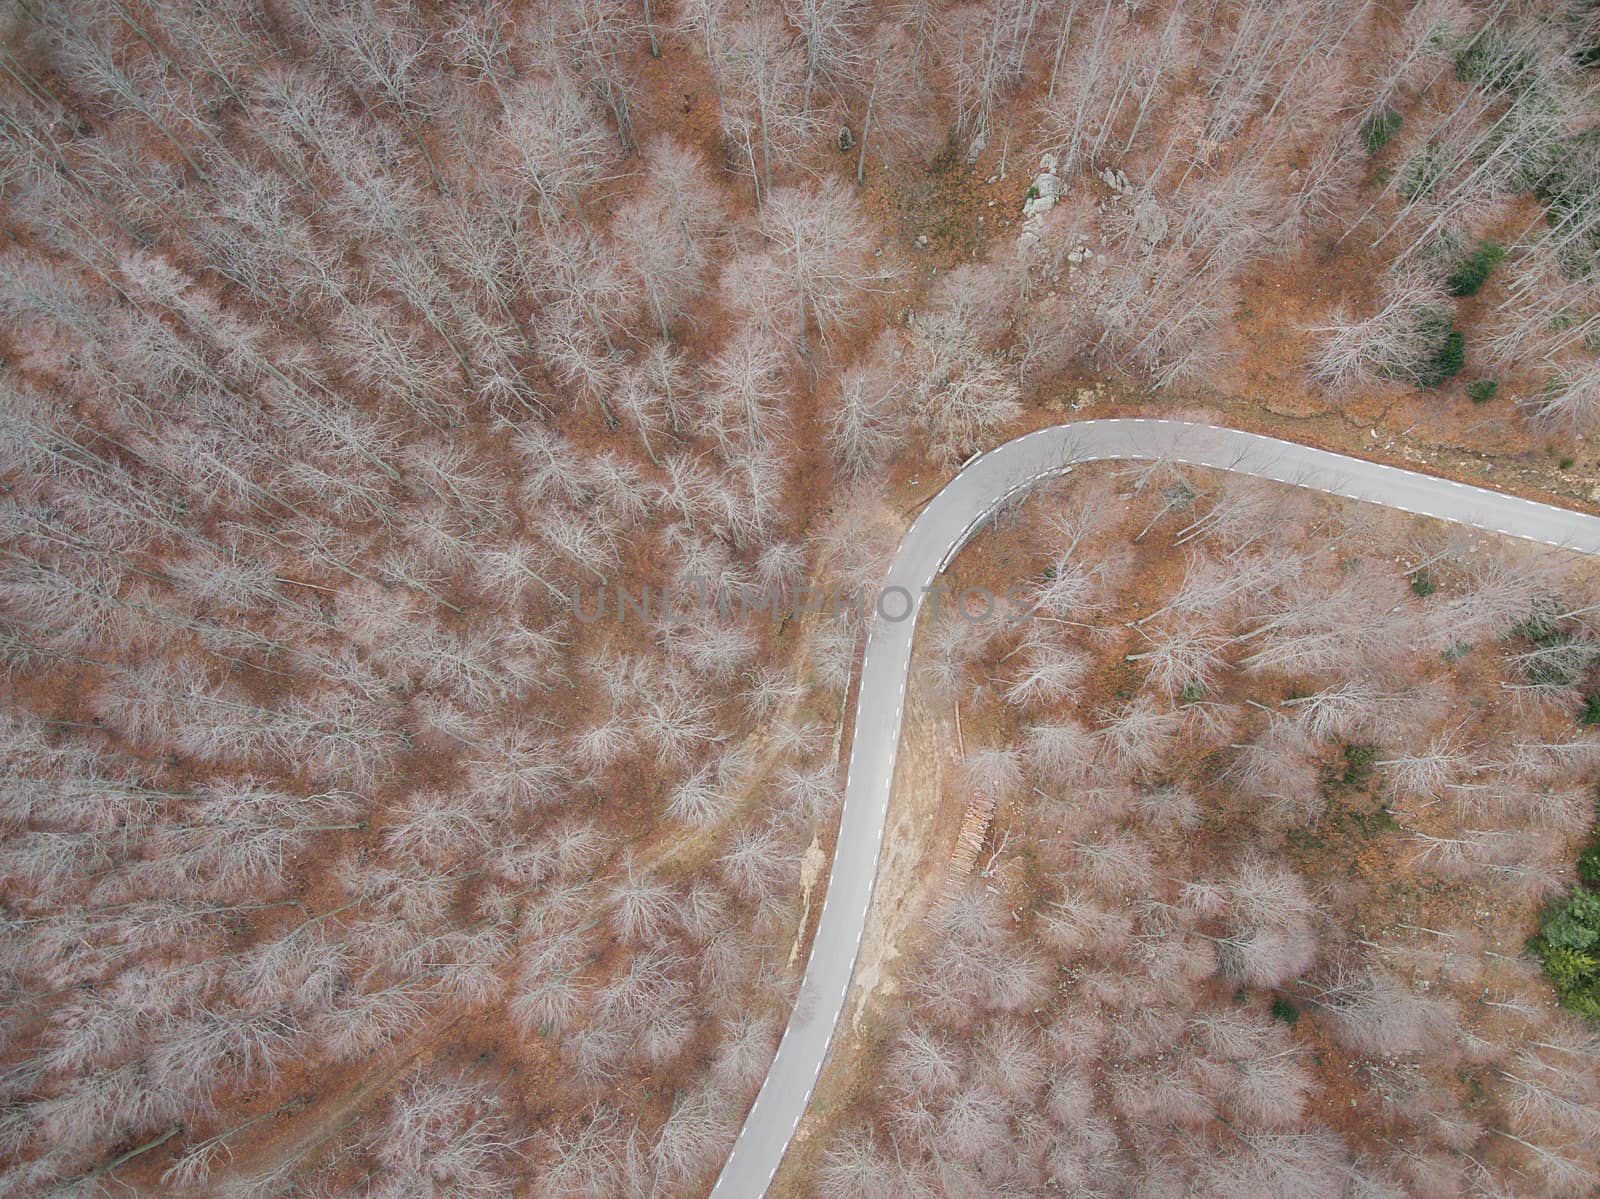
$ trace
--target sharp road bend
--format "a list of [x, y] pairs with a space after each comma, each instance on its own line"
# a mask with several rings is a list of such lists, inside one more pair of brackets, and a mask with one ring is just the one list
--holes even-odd
[[1031, 432], [972, 459], [923, 509], [910, 527], [889, 566], [866, 640], [840, 827], [825, 899], [796, 1003], [768, 1073], [712, 1191], [712, 1199], [757, 1199], [765, 1193], [809, 1100], [845, 1004], [874, 888], [900, 734], [913, 637], [923, 591], [996, 512], [1039, 482], [1063, 473], [1074, 464], [1103, 460], [1166, 461], [1231, 471], [1590, 554], [1600, 553], [1600, 518], [1460, 483], [1228, 428], [1152, 419], [1106, 419], [1070, 423]]

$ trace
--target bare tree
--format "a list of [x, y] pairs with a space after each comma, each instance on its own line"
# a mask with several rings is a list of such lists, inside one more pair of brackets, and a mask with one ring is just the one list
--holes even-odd
[[1330, 324], [1314, 328], [1323, 343], [1309, 364], [1313, 378], [1333, 390], [1347, 389], [1356, 383], [1387, 379], [1420, 384], [1433, 378], [1434, 362], [1448, 332], [1453, 311], [1438, 284], [1416, 276], [1401, 276], [1388, 283], [1379, 312], [1359, 320], [1337, 309]]
[[1544, 425], [1571, 435], [1591, 434], [1600, 422], [1600, 363], [1589, 361], [1560, 369], [1555, 373], [1542, 393], [1527, 404], [1535, 420]]
[[664, 135], [655, 138], [645, 150], [650, 167], [646, 184], [617, 211], [613, 226], [617, 239], [625, 251], [628, 268], [637, 276], [664, 340], [670, 340], [669, 313], [681, 313], [703, 286], [711, 261], [710, 239], [723, 222], [720, 201], [705, 177], [706, 168], [697, 154]]
[[604, 178], [613, 157], [609, 133], [594, 103], [560, 76], [531, 79], [513, 94], [503, 119], [504, 137], [512, 169], [533, 188], [542, 221], [552, 224], [569, 213], [582, 211], [578, 203], [586, 190]]
[[1093, 886], [1112, 893], [1132, 891], [1149, 876], [1151, 868], [1150, 850], [1133, 833], [1119, 833], [1094, 840], [1075, 843], [1073, 849], [1074, 861]]
[[1448, 1035], [1454, 1022], [1448, 1008], [1417, 994], [1398, 979], [1381, 970], [1354, 968], [1336, 971], [1327, 982], [1316, 987], [1314, 1003], [1326, 1013], [1338, 1038], [1356, 1051], [1381, 1054], [1421, 1052]]
[[1039, 704], [1050, 706], [1078, 698], [1081, 694], [1081, 685], [1090, 667], [1089, 656], [1075, 648], [1048, 641], [1032, 646], [1022, 660], [1016, 679], [1004, 692], [1007, 703], [1026, 706]]
[[861, 50], [858, 26], [862, 13], [861, 0], [785, 0], [783, 7], [788, 20], [797, 30], [804, 45], [806, 70], [802, 109], [809, 113], [817, 84], [831, 83], [843, 76], [855, 73], [859, 66]]
[[972, 749], [962, 761], [961, 776], [964, 786], [997, 802], [1003, 802], [1015, 792], [1021, 783], [1022, 773], [1019, 756], [1015, 750], [997, 747], [984, 747]]
[[[718, 20], [705, 20], [702, 26], [713, 48], [712, 63], [719, 84], [723, 133], [736, 148], [743, 169], [753, 180], [758, 206], [771, 194], [774, 165], [787, 166], [814, 128], [814, 117], [806, 110], [808, 70], [803, 57], [795, 53], [781, 17], [773, 10], [762, 9], [745, 19], [724, 27]], [[715, 44], [713, 30], [725, 30], [725, 41]]]
[[763, 262], [773, 277], [760, 291], [766, 295], [786, 297], [795, 314], [792, 337], [803, 355], [809, 352], [812, 327], [824, 345], [855, 309], [863, 291], [884, 289], [894, 278], [894, 272], [878, 264], [870, 255], [871, 242], [862, 211], [846, 183], [827, 177], [818, 185], [792, 185], [769, 191], [759, 221], [771, 256]]
[[827, 1199], [903, 1199], [928, 1193], [928, 1184], [922, 1180], [913, 1164], [905, 1162], [900, 1155], [888, 1155], [879, 1150], [865, 1130], [855, 1130], [840, 1137], [830, 1146], [820, 1170], [820, 1193]]
[[902, 401], [903, 383], [897, 373], [898, 353], [892, 333], [881, 334], [866, 362], [846, 369], [840, 376], [836, 405], [829, 419], [827, 440], [830, 451], [847, 479], [860, 480], [892, 457], [904, 441], [905, 423]]
[[704, 370], [705, 387], [700, 396], [701, 415], [708, 429], [727, 453], [738, 440], [748, 445], [765, 444], [785, 429], [788, 420], [780, 402], [786, 393], [787, 374], [784, 356], [772, 340], [751, 324], [736, 333]]
[[862, 105], [855, 177], [858, 187], [864, 183], [869, 153], [876, 156], [885, 167], [895, 167], [913, 158], [923, 158], [935, 151], [943, 135], [929, 94], [927, 74], [918, 68], [914, 32], [901, 22], [883, 21], [875, 28], [864, 52], [871, 71], [857, 70], [860, 89], [866, 93]]
[[427, 60], [431, 46], [427, 34], [412, 25], [399, 23], [392, 12], [369, 0], [332, 20], [307, 20], [308, 31], [326, 44], [328, 65], [361, 88], [365, 88], [400, 120], [424, 159], [437, 191], [448, 190], [421, 125], [439, 109], [440, 99], [429, 85], [433, 80]]
[[1181, 718], [1176, 712], [1160, 712], [1148, 698], [1141, 697], [1110, 711], [1097, 714], [1104, 723], [1095, 735], [1102, 761], [1116, 771], [1148, 771], [1158, 766], [1181, 725]]
[[1151, 645], [1151, 649], [1126, 656], [1129, 662], [1146, 662], [1150, 679], [1170, 700], [1192, 692], [1204, 692], [1227, 662], [1222, 654], [1231, 639], [1196, 622], [1169, 621], [1160, 626], [1142, 626], [1139, 631]]
[[461, 1083], [432, 1082], [417, 1073], [397, 1095], [377, 1155], [382, 1165], [381, 1184], [399, 1189], [436, 1184], [447, 1185], [461, 1196], [491, 1196], [505, 1187], [518, 1138], [513, 1137], [494, 1097], [485, 1088]]
[[964, 267], [942, 281], [929, 307], [912, 315], [908, 361], [914, 381], [910, 405], [916, 419], [928, 433], [934, 455], [952, 462], [968, 457], [997, 428], [1020, 414], [1019, 388], [1013, 376], [986, 345], [994, 336], [997, 313], [981, 276]]
[[1032, 769], [1045, 780], [1069, 783], [1079, 781], [1089, 773], [1094, 765], [1096, 743], [1092, 733], [1074, 722], [1029, 726], [1026, 730], [1029, 763]]
[[634, 151], [633, 106], [636, 81], [631, 60], [642, 33], [654, 44], [654, 31], [646, 5], [641, 13], [623, 0], [577, 0], [573, 4], [540, 10], [541, 23], [535, 42], [548, 55], [554, 58], [557, 72], [570, 71], [603, 104], [611, 116], [623, 152]]
[[619, 934], [631, 943], [659, 944], [677, 918], [677, 899], [665, 885], [652, 881], [641, 872], [630, 857], [625, 864], [624, 877], [614, 888], [612, 894], [613, 904], [612, 921]]

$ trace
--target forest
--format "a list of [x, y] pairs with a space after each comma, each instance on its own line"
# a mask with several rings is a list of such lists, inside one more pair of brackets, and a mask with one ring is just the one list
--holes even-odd
[[[703, 1196], [711, 1185], [787, 1021], [832, 853], [864, 619], [850, 609], [741, 621], [741, 601], [791, 587], [872, 587], [917, 505], [969, 455], [1090, 403], [1121, 414], [1189, 413], [1357, 452], [1451, 453], [1528, 492], [1586, 503], [1600, 421], [1600, 149], [1595, 100], [1600, 11], [1581, 0], [428, 0], [0, 0], [0, 1196]], [[929, 915], [945, 953], [908, 962], [895, 1091], [840, 1106], [795, 1194], [1321, 1194], [1562, 1194], [1594, 1186], [1595, 1048], [1530, 955], [1542, 902], [1582, 903], [1572, 865], [1593, 818], [1592, 607], [1579, 570], [1429, 542], [1425, 577], [1343, 565], [1354, 516], [1306, 516], [1278, 491], [1179, 478], [1164, 466], [1136, 488], [1137, 525], [1097, 524], [1069, 496], [1032, 528], [1054, 556], [1051, 620], [1137, 621], [1071, 551], [1155, 528], [1172, 606], [1142, 625], [1128, 695], [1070, 716], [1110, 638], [1011, 644], [926, 631], [925, 666], [994, 739], [968, 781], [1006, 797], [993, 878]], [[1330, 753], [1395, 824], [1404, 869], [1489, 893], [1492, 929], [1454, 911], [1358, 935], [1370, 887], [1340, 891], [1312, 840]], [[710, 588], [723, 605], [587, 623], [572, 608], [584, 588]], [[1360, 1078], [1337, 1127], [1311, 1112], [1328, 1076], [1298, 1039], [1316, 1030]], [[1259, 843], [1206, 854], [1177, 830], [1264, 813]], [[1167, 1072], [1137, 1068], [1153, 1044], [1176, 1053]], [[1130, 886], [1160, 863], [1170, 890]], [[1027, 919], [996, 905], [1028, 891]]]
[[1590, 1196], [1599, 1182], [1600, 1038], [1580, 994], [1559, 1007], [1527, 935], [1551, 900], [1568, 890], [1576, 848], [1592, 836], [1600, 742], [1577, 718], [1593, 666], [1597, 569], [1589, 561], [1260, 482], [1158, 464], [1080, 469], [955, 562], [955, 584], [1029, 578], [1031, 620], [929, 613], [919, 681], [933, 704], [962, 709], [946, 801], [986, 797], [993, 813], [981, 851], [960, 863], [909, 940], [902, 986], [862, 1045], [824, 1150], [809, 1162], [823, 1199], [1056, 1194], [1309, 1197]]

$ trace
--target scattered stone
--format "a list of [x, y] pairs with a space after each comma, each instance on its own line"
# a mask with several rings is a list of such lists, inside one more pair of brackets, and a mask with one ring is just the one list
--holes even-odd
[[925, 234], [919, 234], [915, 240], [915, 243], [918, 248], [926, 248], [929, 244], [929, 237]]
[[1057, 161], [1055, 155], [1047, 153], [1040, 160], [1041, 171], [1035, 178], [1026, 195], [1022, 215], [1026, 218], [1037, 216], [1054, 208], [1061, 189], [1061, 181], [1056, 173]]
[[1152, 195], [1145, 193], [1132, 203], [1131, 211], [1133, 232], [1145, 255], [1151, 253], [1168, 232], [1169, 224], [1165, 211]]
[[838, 149], [842, 152], [846, 152], [852, 149], [856, 144], [855, 138], [848, 126], [840, 126], [837, 139]]
[[998, 175], [992, 175], [986, 179], [986, 185], [993, 185], [998, 181], [999, 177]]
[[1040, 174], [1034, 181], [1024, 202], [1023, 215], [1029, 217], [1047, 212], [1054, 207], [1059, 193], [1059, 179], [1053, 174]]
[[1131, 190], [1131, 185], [1126, 174], [1119, 169], [1106, 168], [1099, 173], [1099, 177], [1115, 192], [1120, 194]]

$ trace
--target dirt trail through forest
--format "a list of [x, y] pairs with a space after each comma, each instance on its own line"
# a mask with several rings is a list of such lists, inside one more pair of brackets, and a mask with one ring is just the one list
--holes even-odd
[[[437, 1047], [468, 1014], [451, 1005], [356, 1069], [337, 1074], [301, 1110], [265, 1122], [257, 1138], [241, 1138], [226, 1166], [218, 1169], [205, 1189], [172, 1193], [197, 1199], [237, 1188], [250, 1194], [252, 1182], [288, 1177], [360, 1118], [372, 1104], [391, 1094], [401, 1075]], [[741, 780], [728, 819], [704, 828], [686, 828], [665, 822], [628, 847], [637, 866], [653, 873], [669, 867], [674, 873], [697, 866], [716, 848], [717, 841], [745, 815], [786, 752], [772, 731], [800, 719], [801, 711], [812, 695], [813, 650], [824, 617], [813, 612], [801, 618], [788, 668], [804, 686], [767, 724], [751, 733], [744, 744], [755, 764]], [[810, 939], [818, 888], [826, 886], [826, 870], [832, 854], [823, 852], [823, 839], [831, 850], [833, 830], [814, 840], [801, 881], [804, 911], [790, 958], [791, 966], [801, 960]], [[618, 865], [622, 849], [597, 870], [597, 877]], [[509, 976], [515, 969], [515, 957], [501, 972]], [[832, 744], [835, 759], [841, 750], [837, 736]], [[824, 560], [818, 573], [830, 567]]]

